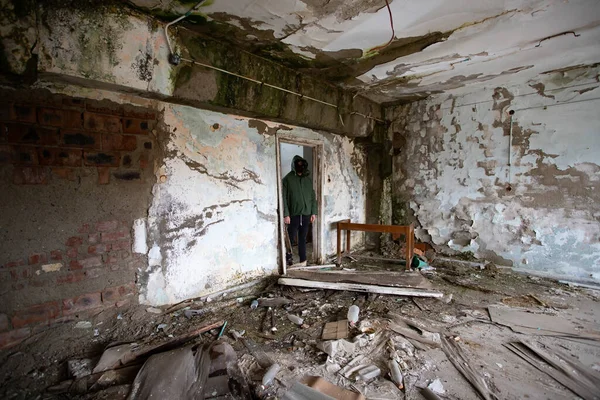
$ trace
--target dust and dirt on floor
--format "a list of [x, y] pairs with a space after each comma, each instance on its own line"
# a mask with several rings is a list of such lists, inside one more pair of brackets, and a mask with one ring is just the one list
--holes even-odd
[[[104, 311], [88, 318], [46, 329], [0, 355], [1, 398], [12, 399], [106, 399], [177, 398], [339, 399], [536, 399], [595, 398], [588, 385], [600, 383], [600, 322], [599, 292], [560, 284], [552, 280], [522, 275], [491, 266], [476, 268], [461, 261], [431, 261], [434, 268], [421, 272], [432, 288], [445, 294], [439, 298], [397, 296], [334, 290], [308, 289], [278, 285], [276, 281], [265, 280], [241, 290], [161, 308], [142, 306]], [[387, 271], [391, 274], [403, 274], [404, 266], [371, 260], [345, 263], [346, 270]], [[347, 321], [349, 308], [355, 304], [359, 309], [356, 324]], [[563, 373], [559, 370], [562, 364], [570, 367]], [[328, 271], [344, 271], [340, 267]]]

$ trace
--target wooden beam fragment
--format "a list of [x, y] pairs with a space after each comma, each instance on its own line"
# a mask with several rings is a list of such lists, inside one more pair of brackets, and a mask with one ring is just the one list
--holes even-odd
[[282, 285], [322, 289], [342, 290], [369, 293], [375, 293], [391, 295], [406, 296], [429, 297], [433, 297], [438, 298], [443, 297], [443, 293], [437, 291], [412, 288], [384, 287], [384, 286], [360, 284], [348, 283], [340, 283], [313, 281], [290, 278], [279, 278], [278, 283]]

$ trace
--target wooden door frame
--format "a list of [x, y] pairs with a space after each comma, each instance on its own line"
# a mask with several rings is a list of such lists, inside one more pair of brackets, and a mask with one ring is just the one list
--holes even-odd
[[284, 143], [311, 147], [313, 152], [313, 164], [312, 168], [313, 178], [313, 186], [316, 195], [318, 206], [318, 211], [316, 224], [313, 224], [313, 257], [316, 263], [320, 265], [323, 264], [323, 228], [324, 224], [323, 217], [323, 198], [324, 144], [322, 140], [307, 139], [283, 133], [276, 133], [276, 140], [277, 183], [278, 199], [279, 230], [280, 264], [280, 272], [285, 275], [287, 271], [285, 246], [283, 206], [282, 183], [283, 175], [281, 169], [281, 163], [280, 144]]

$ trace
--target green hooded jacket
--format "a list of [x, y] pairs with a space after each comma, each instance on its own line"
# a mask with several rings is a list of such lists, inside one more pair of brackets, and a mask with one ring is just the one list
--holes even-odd
[[299, 160], [305, 160], [301, 157], [297, 155], [292, 159], [291, 170], [283, 179], [283, 191], [284, 217], [302, 215], [317, 215], [317, 204], [315, 192], [312, 185], [312, 178], [308, 169], [305, 170], [302, 176], [298, 176], [295, 170], [295, 163]]

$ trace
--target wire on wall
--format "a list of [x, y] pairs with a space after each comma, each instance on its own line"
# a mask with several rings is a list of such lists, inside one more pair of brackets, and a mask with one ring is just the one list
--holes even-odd
[[[183, 58], [178, 54], [174, 53], [170, 41], [168, 32], [168, 28], [178, 22], [184, 19], [200, 6], [205, 1], [202, 0], [185, 14], [179, 17], [165, 26], [165, 34], [170, 54], [169, 57], [169, 62], [177, 66], [182, 61], [218, 71], [236, 77], [253, 82], [262, 86], [266, 86], [293, 95], [297, 96], [302, 99], [310, 100], [336, 109], [342, 126], [345, 126], [342, 118], [339, 106], [316, 98], [275, 85], [246, 76], [204, 63], [187, 58]], [[367, 119], [382, 123], [386, 123], [386, 121], [378, 118], [355, 111], [352, 111], [344, 114], [353, 115], [357, 115]], [[390, 11], [390, 19], [391, 17], [391, 9]], [[392, 23], [392, 31], [393, 29], [393, 21]], [[391, 40], [393, 40], [393, 35]]]

